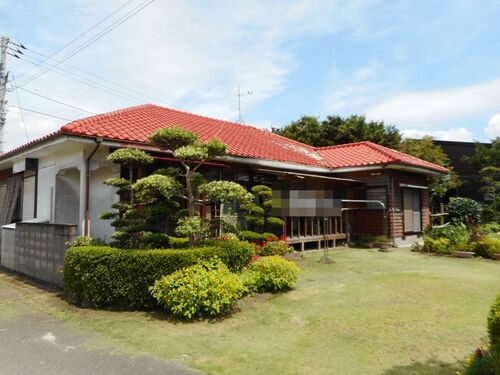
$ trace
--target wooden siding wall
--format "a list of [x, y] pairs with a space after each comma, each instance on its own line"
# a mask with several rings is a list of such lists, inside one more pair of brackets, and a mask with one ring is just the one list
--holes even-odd
[[[395, 237], [404, 237], [404, 223], [403, 200], [403, 192], [400, 184], [405, 184], [421, 186], [428, 186], [427, 178], [423, 176], [400, 173], [395, 172], [393, 176], [394, 180], [394, 206], [397, 210], [391, 210], [390, 215], [390, 220], [394, 220], [394, 225], [393, 223]], [[421, 189], [421, 209], [422, 229], [429, 225], [430, 216], [429, 197], [429, 192], [425, 189]], [[391, 231], [392, 229], [392, 222], [391, 224]], [[391, 198], [391, 191], [390, 196]]]
[[[403, 226], [404, 226], [402, 189], [399, 184], [404, 184], [422, 186], [428, 186], [427, 176], [404, 172], [387, 170], [387, 171], [362, 172], [345, 174], [345, 177], [366, 181], [366, 187], [380, 186], [385, 186], [387, 190], [387, 208], [396, 208], [388, 211], [387, 225], [388, 235], [392, 237], [392, 232], [394, 227], [394, 237], [399, 238], [404, 236]], [[361, 210], [350, 212], [350, 221], [353, 233], [367, 233], [378, 235], [383, 234], [383, 227], [382, 214], [381, 210]], [[430, 217], [430, 212], [429, 191], [422, 188], [421, 193], [422, 221], [422, 229], [429, 225]], [[352, 199], [367, 199], [364, 189], [359, 189], [351, 192]], [[394, 194], [392, 194], [391, 178], [393, 179], [394, 189]]]

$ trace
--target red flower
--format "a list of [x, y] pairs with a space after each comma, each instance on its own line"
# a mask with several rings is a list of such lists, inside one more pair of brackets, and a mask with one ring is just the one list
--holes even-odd
[[482, 359], [484, 355], [481, 347], [478, 347], [476, 350], [476, 356], [481, 359]]

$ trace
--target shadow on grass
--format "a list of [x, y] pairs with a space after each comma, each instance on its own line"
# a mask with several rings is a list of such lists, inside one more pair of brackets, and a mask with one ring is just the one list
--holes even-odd
[[380, 373], [383, 375], [456, 375], [458, 370], [462, 369], [462, 365], [458, 362], [454, 363], [449, 363], [445, 362], [432, 358], [424, 362], [417, 362], [407, 365], [395, 366]]

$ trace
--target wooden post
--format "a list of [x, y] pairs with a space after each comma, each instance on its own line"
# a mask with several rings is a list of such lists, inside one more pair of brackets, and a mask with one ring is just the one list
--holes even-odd
[[440, 224], [442, 227], [445, 223], [444, 212], [444, 204], [442, 203], [440, 203], [440, 215], [441, 213], [440, 220]]

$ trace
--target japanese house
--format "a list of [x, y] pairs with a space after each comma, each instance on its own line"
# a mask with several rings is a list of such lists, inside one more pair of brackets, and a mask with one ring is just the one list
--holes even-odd
[[[158, 128], [179, 126], [197, 134], [203, 142], [216, 137], [228, 146], [228, 156], [208, 163], [203, 171], [207, 178], [230, 179], [249, 187], [258, 184], [295, 187], [299, 189], [327, 191], [330, 196], [342, 201], [337, 214], [327, 217], [295, 216], [285, 217], [286, 226], [282, 229], [289, 242], [303, 249], [316, 246], [324, 236], [333, 241], [344, 240], [354, 234], [364, 233], [379, 234], [385, 233], [395, 241], [420, 234], [429, 222], [429, 203], [428, 176], [448, 173], [445, 168], [369, 142], [362, 142], [329, 147], [315, 148], [251, 126], [224, 121], [148, 104], [77, 120], [63, 126], [57, 131], [8, 152], [0, 156], [0, 225], [24, 221], [35, 220], [58, 224], [76, 224], [79, 234], [109, 240], [113, 230], [108, 221], [100, 220], [99, 215], [118, 199], [113, 188], [103, 184], [106, 179], [123, 175], [119, 168], [106, 160], [107, 155], [115, 149], [125, 147], [141, 148], [151, 153], [156, 158], [156, 166], [176, 164], [175, 159], [167, 152], [162, 152], [147, 143], [147, 136]], [[200, 207], [203, 216], [214, 215], [214, 208]], [[134, 177], [142, 177], [148, 170], [137, 170]]]

